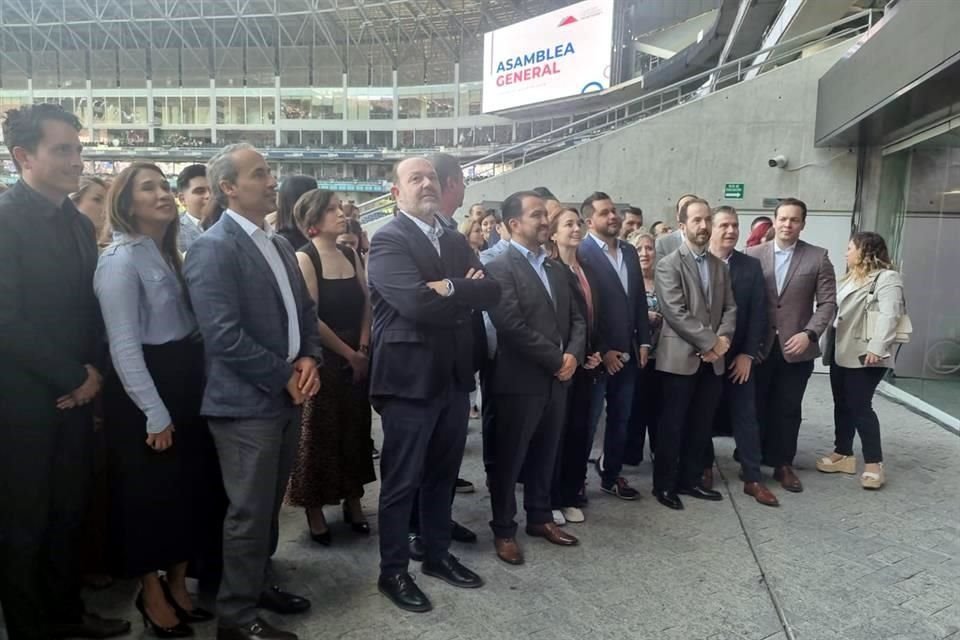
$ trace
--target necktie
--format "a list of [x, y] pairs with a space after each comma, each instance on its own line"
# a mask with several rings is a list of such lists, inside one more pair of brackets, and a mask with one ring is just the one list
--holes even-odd
[[706, 260], [706, 254], [701, 254], [694, 257], [698, 267], [702, 290], [709, 304], [711, 298], [710, 285], [710, 279], [709, 266]]

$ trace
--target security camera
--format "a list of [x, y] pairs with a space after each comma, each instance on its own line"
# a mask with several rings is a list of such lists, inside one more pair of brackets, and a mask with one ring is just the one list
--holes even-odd
[[788, 158], [783, 155], [777, 155], [768, 159], [768, 166], [771, 168], [778, 168], [782, 169], [786, 167], [788, 163]]

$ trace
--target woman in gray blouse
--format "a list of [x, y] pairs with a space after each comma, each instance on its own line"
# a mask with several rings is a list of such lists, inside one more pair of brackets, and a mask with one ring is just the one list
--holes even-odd
[[[104, 417], [111, 482], [111, 547], [116, 555], [116, 570], [122, 577], [139, 577], [142, 587], [135, 605], [158, 637], [186, 637], [194, 634], [188, 623], [211, 619], [213, 614], [193, 607], [185, 582], [187, 563], [194, 549], [192, 497], [206, 461], [201, 453], [206, 426], [199, 414], [203, 388], [203, 353], [181, 275], [181, 257], [177, 249], [178, 212], [166, 178], [156, 165], [136, 162], [119, 174], [108, 195], [108, 216], [115, 240], [101, 254], [93, 283], [105, 322], [113, 368], [104, 387]], [[159, 577], [158, 570], [166, 571], [166, 582]]]

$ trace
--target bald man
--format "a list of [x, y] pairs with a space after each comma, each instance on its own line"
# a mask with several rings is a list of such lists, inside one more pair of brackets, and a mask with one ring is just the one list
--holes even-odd
[[[451, 496], [465, 446], [470, 393], [474, 387], [472, 312], [492, 308], [500, 298], [500, 286], [485, 275], [483, 267], [463, 236], [446, 230], [439, 219], [441, 188], [435, 167], [425, 158], [410, 158], [396, 165], [392, 191], [399, 213], [372, 237], [368, 270], [373, 312], [371, 394], [373, 405], [381, 415], [384, 435], [381, 458], [380, 531], [380, 591], [402, 610], [428, 612], [433, 606], [409, 574], [408, 526], [412, 509], [419, 508], [425, 555], [422, 572], [460, 588], [478, 588], [484, 582], [448, 552], [451, 539]], [[413, 502], [419, 488], [419, 505]]]

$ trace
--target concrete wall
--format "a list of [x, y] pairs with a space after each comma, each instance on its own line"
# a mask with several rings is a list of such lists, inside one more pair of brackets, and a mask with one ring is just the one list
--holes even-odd
[[[854, 54], [842, 60], [820, 80], [820, 107], [817, 120], [816, 139], [826, 142], [832, 137], [847, 132], [852, 140], [857, 133], [854, 126], [867, 115], [900, 96], [908, 89], [913, 89], [933, 72], [945, 65], [960, 59], [960, 40], [956, 35], [960, 27], [960, 4], [955, 0], [902, 0], [893, 6]], [[922, 114], [915, 111], [908, 116], [915, 118]]]
[[[498, 202], [514, 191], [547, 185], [562, 201], [579, 202], [594, 189], [608, 192], [617, 202], [628, 202], [644, 209], [647, 226], [657, 220], [674, 220], [674, 202], [681, 193], [694, 192], [708, 199], [713, 205], [731, 204], [746, 214], [766, 212], [762, 199], [795, 196], [807, 201], [813, 219], [808, 227], [813, 232], [818, 226], [828, 237], [839, 232], [844, 243], [848, 233], [841, 222], [849, 219], [855, 199], [856, 155], [845, 148], [814, 148], [814, 135], [818, 80], [851, 46], [845, 42], [827, 50], [586, 143], [468, 187], [465, 202]], [[725, 183], [744, 183], [744, 200], [727, 201], [722, 198]], [[779, 153], [789, 157], [791, 171], [768, 168], [767, 159]]]

